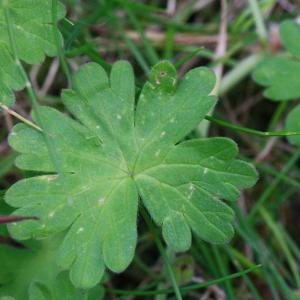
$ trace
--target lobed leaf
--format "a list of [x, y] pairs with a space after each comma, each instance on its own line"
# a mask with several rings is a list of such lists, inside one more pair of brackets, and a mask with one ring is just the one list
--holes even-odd
[[[254, 78], [257, 82], [266, 87], [264, 94], [267, 97], [274, 100], [281, 101], [293, 100], [300, 97], [300, 86], [299, 82], [300, 72], [300, 25], [294, 21], [288, 20], [280, 23], [280, 36], [282, 44], [286, 48], [290, 55], [289, 57], [275, 56], [262, 62], [257, 68], [254, 73]], [[289, 113], [286, 122], [286, 131], [300, 131], [300, 109], [298, 105]], [[292, 136], [287, 139], [294, 145], [300, 145], [300, 140], [298, 136]]]
[[0, 276], [0, 299], [46, 300], [59, 299], [81, 300], [95, 299], [94, 293], [97, 292], [99, 298], [100, 286], [89, 291], [85, 291], [74, 288], [70, 281], [67, 273], [62, 271], [56, 264], [57, 247], [61, 241], [61, 237], [55, 237], [41, 242], [27, 242], [26, 248], [16, 248], [5, 245], [0, 245], [0, 259], [1, 263]]
[[260, 84], [266, 87], [264, 94], [267, 98], [278, 101], [283, 101], [292, 100], [300, 97], [300, 87], [299, 83], [300, 69], [300, 25], [293, 21], [289, 20], [281, 23], [280, 28], [280, 36], [282, 44], [291, 55], [287, 57], [279, 56], [274, 56], [263, 61], [256, 69], [253, 75], [254, 79]]
[[77, 121], [48, 106], [40, 109], [46, 134], [51, 135], [64, 175], [63, 186], [51, 162], [42, 133], [22, 124], [16, 125], [9, 139], [10, 146], [21, 153], [16, 162], [20, 169], [42, 171], [45, 175], [24, 179], [13, 185], [6, 193], [6, 201], [17, 209], [14, 213], [24, 215], [33, 214], [39, 217], [39, 221], [25, 221], [21, 224], [12, 224], [9, 228], [12, 235], [17, 239], [40, 238], [66, 231], [59, 253], [59, 264], [64, 269], [70, 269], [70, 279], [76, 287], [90, 288], [98, 283], [106, 267], [115, 272], [121, 272], [129, 265], [133, 258], [137, 241], [137, 224], [138, 202], [140, 198], [154, 220], [162, 229], [165, 241], [174, 251], [185, 251], [191, 246], [191, 231], [201, 238], [212, 243], [224, 243], [229, 241], [233, 234], [233, 210], [221, 200], [233, 201], [238, 197], [240, 188], [253, 186], [258, 175], [252, 165], [234, 158], [238, 155], [237, 145], [227, 138], [211, 138], [182, 141], [187, 134], [212, 110], [217, 98], [209, 95], [215, 84], [214, 74], [207, 68], [196, 68], [188, 73], [178, 82], [174, 66], [166, 60], [155, 65], [135, 105], [134, 76], [131, 65], [123, 60], [113, 65], [110, 77], [106, 74], [102, 67], [94, 63], [85, 64], [74, 76], [75, 89], [63, 91], [62, 100]]
[[[11, 24], [11, 29], [15, 42], [17, 58], [28, 64], [38, 64], [42, 62], [46, 56], [56, 56], [56, 52], [55, 39], [53, 31], [51, 9], [51, 5], [52, 1], [48, 0], [3, 0], [0, 3], [0, 58], [1, 65], [0, 72], [0, 96], [1, 102], [7, 105], [12, 104], [14, 97], [13, 91], [18, 91], [25, 87], [26, 82], [21, 73], [19, 65], [15, 61], [9, 35], [5, 15], [5, 10], [9, 11], [9, 16]], [[66, 13], [61, 3], [58, 7], [58, 13], [57, 18], [62, 19]]]

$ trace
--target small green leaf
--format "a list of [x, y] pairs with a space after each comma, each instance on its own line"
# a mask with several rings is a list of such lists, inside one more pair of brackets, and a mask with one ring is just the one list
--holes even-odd
[[[0, 59], [1, 63], [0, 74], [0, 96], [1, 102], [8, 105], [13, 103], [14, 97], [13, 91], [21, 90], [25, 86], [26, 82], [20, 71], [20, 67], [13, 57], [13, 49], [12, 49], [5, 16], [5, 10], [9, 11], [9, 17], [11, 24], [11, 30], [15, 41], [17, 58], [29, 64], [39, 64], [44, 60], [45, 56], [56, 56], [56, 51], [55, 40], [53, 31], [51, 9], [51, 0], [10, 0], [0, 2]], [[65, 11], [63, 6], [59, 3], [58, 12], [58, 19], [62, 19], [65, 15]]]
[[280, 25], [280, 33], [281, 41], [283, 45], [289, 52], [290, 53], [297, 58], [300, 59], [300, 26], [297, 22], [290, 20], [285, 20], [287, 21], [283, 21]]
[[[288, 115], [286, 123], [286, 130], [293, 131], [300, 131], [300, 104], [298, 104]], [[289, 141], [293, 144], [299, 146], [300, 146], [300, 136], [290, 136], [292, 137], [288, 137]]]
[[273, 100], [281, 101], [286, 100], [291, 100], [300, 97], [300, 87], [299, 83], [300, 67], [300, 62], [288, 58], [280, 57], [274, 57], [262, 62], [257, 68], [254, 73], [254, 78], [257, 82], [266, 87], [264, 92], [264, 96]]
[[286, 21], [280, 24], [280, 37], [283, 45], [293, 57], [274, 56], [263, 61], [258, 66], [253, 74], [254, 79], [260, 84], [266, 87], [264, 94], [267, 98], [274, 100], [281, 101], [292, 100], [300, 97], [300, 87], [299, 83], [300, 71], [300, 25], [293, 21]]
[[61, 242], [61, 237], [55, 237], [41, 242], [34, 242], [30, 241], [25, 244], [26, 248], [17, 248], [6, 245], [0, 245], [0, 259], [1, 263], [0, 274], [0, 299], [44, 300], [63, 299], [77, 300], [88, 299], [96, 299], [88, 297], [93, 293], [95, 289], [99, 292], [100, 286], [88, 292], [77, 289], [70, 283], [68, 274], [58, 267], [55, 261], [56, 259], [58, 246]]
[[109, 78], [102, 67], [94, 63], [84, 65], [74, 76], [76, 89], [64, 91], [62, 97], [64, 104], [77, 120], [76, 121], [52, 108], [44, 107], [40, 111], [46, 133], [53, 138], [53, 144], [64, 174], [64, 185], [62, 186], [51, 161], [42, 133], [22, 124], [16, 125], [9, 139], [10, 145], [21, 154], [16, 162], [20, 169], [42, 171], [45, 175], [20, 180], [6, 192], [6, 201], [17, 209], [16, 214], [38, 216], [40, 221], [27, 221], [9, 226], [10, 233], [17, 239], [42, 238], [63, 231], [67, 232], [59, 252], [59, 263], [63, 269], [70, 269], [70, 279], [76, 287], [90, 288], [98, 283], [106, 267], [115, 272], [122, 272], [133, 260], [137, 239], [137, 222], [138, 202], [139, 196], [155, 222], [162, 227], [164, 239], [174, 251], [185, 251], [191, 246], [191, 230], [204, 240], [214, 243], [224, 243], [229, 241], [233, 234], [232, 220], [234, 216], [231, 208], [224, 203], [222, 199], [233, 201], [239, 196], [239, 189], [253, 185], [257, 177], [255, 169], [248, 163], [235, 159], [238, 153], [236, 144], [227, 138], [197, 139], [181, 142], [184, 138], [214, 107], [217, 98], [209, 95], [215, 84], [214, 73], [208, 69], [201, 67], [190, 71], [178, 83], [174, 67], [170, 62], [164, 61], [154, 67], [135, 105], [134, 76], [130, 63], [121, 61], [114, 64]]

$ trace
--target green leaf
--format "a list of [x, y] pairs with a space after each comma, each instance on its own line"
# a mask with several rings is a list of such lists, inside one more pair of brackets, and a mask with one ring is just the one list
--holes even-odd
[[300, 71], [300, 25], [293, 21], [288, 20], [281, 23], [280, 28], [280, 35], [281, 41], [284, 46], [291, 55], [290, 57], [274, 56], [260, 63], [253, 74], [254, 79], [260, 84], [266, 87], [264, 94], [267, 98], [274, 100], [281, 101], [292, 100], [300, 97], [300, 87], [299, 83]]
[[252, 186], [256, 180], [257, 174], [251, 164], [235, 159], [238, 153], [236, 144], [227, 138], [211, 138], [182, 141], [187, 134], [212, 110], [217, 98], [209, 95], [215, 84], [214, 74], [208, 68], [199, 67], [189, 72], [178, 82], [174, 66], [165, 60], [155, 66], [141, 92], [137, 104], [135, 104], [134, 75], [129, 63], [120, 61], [114, 64], [109, 78], [102, 68], [94, 63], [83, 65], [74, 77], [76, 89], [64, 91], [62, 97], [64, 104], [77, 120], [76, 121], [52, 108], [44, 107], [41, 111], [43, 127], [51, 137], [64, 174], [62, 185], [52, 164], [42, 133], [22, 124], [16, 125], [9, 139], [10, 145], [21, 154], [16, 161], [17, 166], [23, 169], [38, 171], [48, 174], [21, 180], [7, 191], [6, 200], [11, 206], [17, 207], [16, 214], [39, 216], [39, 221], [25, 221], [20, 224], [13, 224], [8, 228], [16, 239], [40, 238], [68, 230], [60, 249], [59, 264], [65, 269], [70, 269], [71, 281], [78, 287], [88, 288], [98, 283], [106, 267], [115, 272], [122, 272], [130, 263], [134, 255], [137, 239], [137, 221], [138, 201], [140, 197], [154, 221], [162, 228], [166, 243], [175, 251], [184, 251], [191, 246], [191, 230], [204, 240], [214, 243], [224, 243], [229, 241], [233, 234], [233, 210], [220, 199], [235, 200], [239, 195], [239, 189]]
[[[300, 104], [298, 104], [288, 115], [286, 122], [286, 130], [293, 131], [300, 131]], [[289, 141], [293, 144], [297, 146], [300, 146], [300, 136], [290, 136], [292, 137], [288, 137]]]
[[290, 53], [297, 58], [300, 59], [300, 42], [299, 44], [300, 38], [300, 26], [297, 22], [290, 20], [285, 20], [287, 21], [283, 21], [280, 25], [280, 33], [281, 41], [283, 45], [289, 52]]
[[[18, 91], [25, 87], [26, 82], [20, 71], [20, 67], [16, 62], [13, 55], [13, 50], [11, 46], [8, 27], [6, 23], [5, 10], [9, 11], [9, 16], [11, 24], [11, 29], [16, 45], [16, 54], [18, 58], [28, 64], [39, 64], [44, 60], [45, 56], [56, 56], [56, 52], [55, 39], [53, 31], [51, 9], [51, 5], [52, 1], [48, 0], [3, 0], [0, 4], [0, 59], [1, 63], [0, 74], [0, 96], [1, 102], [8, 105], [13, 103], [14, 95], [13, 91]], [[60, 4], [58, 8], [58, 19], [62, 19], [65, 14], [64, 7]]]
[[94, 289], [88, 292], [74, 288], [70, 281], [66, 272], [62, 272], [61, 268], [57, 266], [56, 262], [57, 248], [61, 241], [61, 237], [56, 237], [39, 242], [29, 242], [25, 244], [26, 248], [17, 248], [5, 245], [0, 245], [0, 259], [1, 263], [0, 274], [0, 299], [46, 300], [61, 299], [71, 300], [94, 299], [90, 296], [96, 291], [100, 296], [100, 287]]

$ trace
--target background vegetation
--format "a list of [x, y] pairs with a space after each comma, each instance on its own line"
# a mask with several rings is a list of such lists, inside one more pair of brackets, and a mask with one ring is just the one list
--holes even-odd
[[[215, 115], [237, 125], [262, 131], [281, 131], [287, 114], [295, 104], [291, 102], [273, 102], [264, 98], [261, 87], [254, 82], [251, 75], [258, 63], [273, 54], [282, 51], [278, 31], [279, 22], [286, 19], [296, 19], [300, 12], [300, 5], [297, 1], [279, 0], [239, 0], [225, 1], [204, 0], [132, 1], [126, 0], [63, 1], [67, 8], [67, 19], [62, 20], [59, 25], [65, 41], [65, 56], [73, 73], [79, 66], [88, 61], [95, 61], [109, 71], [111, 63], [119, 59], [127, 59], [135, 66], [138, 88], [144, 82], [152, 65], [162, 59], [169, 59], [175, 64], [181, 76], [193, 67], [205, 65], [213, 68], [219, 82], [214, 92], [220, 96]], [[163, 245], [159, 233], [150, 221], [150, 226], [140, 215], [139, 222], [139, 242], [134, 261], [123, 274], [106, 273], [102, 288], [90, 299], [176, 299], [166, 268], [171, 264], [178, 286], [186, 286], [180, 291], [184, 299], [300, 299], [300, 275], [299, 271], [300, 249], [299, 221], [300, 209], [299, 199], [300, 175], [299, 162], [300, 150], [288, 143], [285, 138], [257, 136], [231, 126], [206, 122], [195, 130], [190, 136], [224, 136], [233, 138], [239, 145], [242, 158], [253, 162], [260, 173], [260, 180], [254, 188], [244, 191], [238, 202], [232, 205], [236, 213], [235, 227], [236, 234], [230, 245], [214, 246], [194, 238], [193, 245], [189, 252], [174, 256]], [[41, 104], [65, 110], [59, 99], [60, 91], [68, 85], [67, 75], [60, 70], [58, 58], [47, 58], [43, 65], [25, 66]], [[31, 175], [14, 168], [15, 154], [8, 145], [7, 136], [17, 121], [10, 111], [4, 110], [0, 113], [0, 193], [0, 215], [9, 214], [10, 210], [3, 202], [3, 196], [7, 188], [19, 179]], [[25, 90], [17, 93], [17, 101], [10, 109], [30, 120], [31, 105]], [[0, 243], [18, 247], [23, 247], [8, 236], [5, 228], [2, 224]], [[251, 272], [238, 273], [249, 268]], [[17, 266], [11, 266], [15, 273]], [[221, 278], [221, 282], [212, 280]]]

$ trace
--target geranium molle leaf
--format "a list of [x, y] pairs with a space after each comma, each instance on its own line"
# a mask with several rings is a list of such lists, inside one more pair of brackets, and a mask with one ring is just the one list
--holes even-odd
[[[28, 64], [39, 64], [44, 60], [45, 56], [54, 56], [57, 54], [53, 29], [51, 9], [52, 0], [4, 0], [0, 2], [0, 60], [1, 64], [0, 73], [0, 98], [1, 103], [9, 105], [14, 101], [14, 96], [13, 91], [21, 90], [25, 86], [26, 82], [14, 57], [5, 16], [5, 10], [9, 11], [9, 17], [11, 25], [11, 30], [15, 43], [15, 47], [17, 58]], [[61, 19], [65, 16], [65, 11], [63, 6], [59, 3], [57, 18]]]
[[265, 87], [264, 95], [272, 100], [281, 101], [292, 100], [300, 97], [300, 87], [299, 83], [300, 69], [300, 25], [293, 21], [289, 20], [281, 23], [280, 28], [280, 36], [282, 44], [286, 48], [290, 55], [291, 56], [283, 56], [275, 55], [262, 61], [258, 66], [253, 74], [254, 79], [260, 84]]
[[214, 73], [208, 69], [201, 67], [190, 71], [179, 81], [173, 65], [165, 60], [154, 67], [140, 94], [136, 105], [134, 87], [134, 77], [131, 65], [123, 60], [114, 64], [109, 77], [100, 65], [90, 63], [82, 66], [74, 77], [75, 89], [63, 91], [62, 100], [74, 119], [52, 108], [46, 107], [41, 109], [43, 127], [52, 138], [54, 147], [64, 174], [62, 183], [53, 166], [42, 133], [22, 124], [16, 125], [9, 139], [10, 146], [21, 153], [16, 162], [21, 169], [40, 171], [47, 174], [21, 180], [12, 186], [6, 193], [6, 201], [17, 209], [14, 214], [38, 216], [38, 221], [27, 221], [9, 226], [11, 234], [17, 239], [40, 238], [64, 231], [68, 231], [60, 248], [59, 263], [64, 269], [70, 269], [70, 279], [76, 286], [85, 288], [97, 285], [106, 267], [115, 272], [122, 272], [133, 260], [137, 239], [137, 218], [139, 197], [153, 219], [162, 229], [166, 243], [175, 251], [185, 251], [191, 246], [191, 231], [201, 238], [211, 243], [224, 243], [229, 241], [233, 234], [233, 210], [221, 200], [234, 201], [239, 195], [239, 189], [254, 185], [257, 176], [255, 169], [248, 163], [235, 159], [238, 153], [237, 145], [228, 138], [208, 138], [183, 141], [185, 137], [214, 107], [217, 98], [209, 95], [215, 84]]
[[59, 244], [61, 243], [61, 235], [40, 241], [30, 241], [25, 244], [23, 248], [17, 248], [6, 245], [0, 245], [0, 259], [1, 263], [0, 274], [0, 299], [23, 300], [37, 300], [68, 299], [78, 300], [87, 299], [95, 299], [92, 295], [96, 290], [99, 296], [101, 286], [96, 287], [92, 290], [88, 291], [74, 288], [69, 279], [68, 273], [63, 271], [56, 263], [56, 258]]

